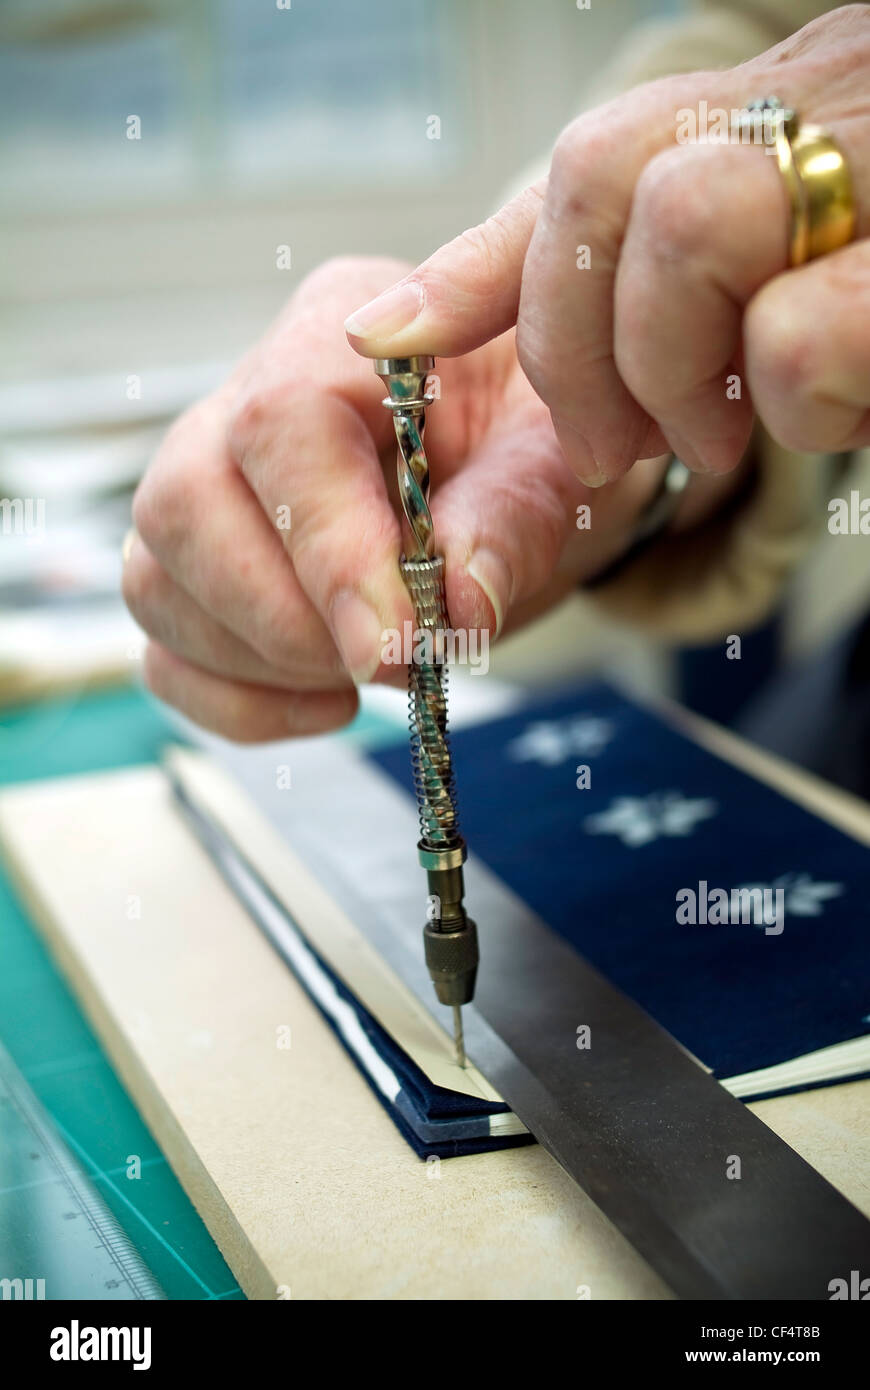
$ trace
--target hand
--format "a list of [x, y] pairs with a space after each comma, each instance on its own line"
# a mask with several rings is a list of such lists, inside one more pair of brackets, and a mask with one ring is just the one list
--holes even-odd
[[[264, 740], [332, 729], [351, 719], [358, 705], [354, 684], [373, 679], [405, 684], [405, 669], [381, 664], [382, 633], [413, 618], [398, 567], [400, 536], [395, 484], [396, 445], [391, 416], [381, 405], [385, 390], [368, 363], [349, 349], [340, 325], [351, 308], [408, 270], [394, 261], [347, 259], [326, 264], [305, 281], [274, 327], [218, 392], [189, 410], [172, 428], [135, 495], [135, 533], [126, 556], [123, 587], [128, 606], [151, 639], [145, 655], [145, 681], [155, 693], [200, 723], [236, 740]], [[656, 485], [662, 464], [650, 463], [604, 495], [591, 495], [566, 466], [548, 415], [519, 368], [512, 332], [463, 357], [438, 363], [442, 396], [428, 413], [426, 440], [432, 471], [435, 532], [446, 559], [448, 605], [454, 627], [496, 632], [540, 612], [619, 553], [631, 536], [635, 516]], [[577, 530], [577, 507], [587, 503], [594, 509], [591, 529]]]
[[[720, 474], [735, 468], [747, 446], [755, 410], [780, 444], [800, 450], [841, 451], [870, 444], [870, 241], [870, 170], [870, 6], [854, 5], [825, 15], [776, 48], [733, 70], [672, 77], [644, 86], [573, 121], [556, 144], [548, 180], [526, 191], [492, 218], [443, 248], [388, 293], [352, 316], [347, 325], [352, 345], [370, 356], [467, 353], [516, 324], [518, 357], [530, 382], [551, 411], [557, 436], [572, 469], [592, 486], [622, 476], [636, 461], [672, 448], [694, 471]], [[857, 242], [799, 269], [788, 270], [789, 204], [776, 160], [760, 146], [676, 142], [682, 111], [698, 112], [701, 101], [730, 113], [771, 92], [796, 109], [802, 120], [828, 127], [849, 161], [858, 211]], [[589, 247], [590, 268], [578, 269], [578, 247]], [[727, 385], [734, 375], [743, 380], [740, 398]]]

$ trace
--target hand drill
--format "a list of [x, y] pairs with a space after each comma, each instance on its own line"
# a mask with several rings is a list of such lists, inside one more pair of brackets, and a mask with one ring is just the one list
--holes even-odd
[[446, 606], [443, 556], [437, 555], [429, 502], [429, 469], [423, 443], [426, 407], [434, 398], [425, 394], [427, 378], [435, 366], [434, 357], [418, 356], [402, 359], [379, 359], [374, 364], [389, 393], [383, 404], [392, 412], [398, 442], [397, 473], [405, 524], [400, 568], [412, 602], [415, 618], [414, 658], [409, 665], [409, 723], [412, 764], [420, 827], [419, 859], [428, 877], [429, 907], [423, 933], [426, 962], [439, 1002], [453, 1007], [457, 1064], [466, 1065], [461, 1006], [473, 998], [479, 956], [475, 923], [465, 913], [463, 865], [467, 855], [465, 842], [459, 831], [452, 763], [447, 732], [447, 675], [444, 640], [450, 629]]

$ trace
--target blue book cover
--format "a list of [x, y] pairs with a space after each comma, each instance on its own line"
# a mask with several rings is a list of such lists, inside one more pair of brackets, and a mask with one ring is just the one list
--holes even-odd
[[[867, 1040], [847, 1074], [870, 1072], [870, 994], [868, 990], [870, 855], [866, 847], [681, 735], [660, 718], [604, 685], [595, 685], [457, 732], [452, 739], [462, 829], [471, 850], [581, 954], [647, 1011], [721, 1080], [761, 1071], [853, 1039]], [[737, 1088], [737, 1094], [765, 1094], [841, 1077], [817, 1075], [809, 1078], [782, 1076]], [[375, 753], [375, 760], [403, 785], [411, 787], [407, 748], [397, 747]]]

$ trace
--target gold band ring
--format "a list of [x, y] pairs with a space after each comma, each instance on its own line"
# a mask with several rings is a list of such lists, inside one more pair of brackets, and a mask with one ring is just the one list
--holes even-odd
[[790, 204], [789, 261], [793, 267], [836, 250], [850, 242], [855, 233], [856, 213], [851, 176], [845, 157], [830, 133], [819, 125], [801, 125], [797, 112], [786, 107], [774, 96], [748, 103], [746, 111], [749, 120], [744, 125], [762, 121], [768, 141], [771, 130], [779, 168], [785, 184]]

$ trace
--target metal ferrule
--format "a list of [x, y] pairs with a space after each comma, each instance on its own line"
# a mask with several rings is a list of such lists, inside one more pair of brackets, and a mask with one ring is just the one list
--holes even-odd
[[467, 849], [464, 841], [460, 835], [458, 844], [454, 847], [441, 849], [432, 849], [421, 842], [418, 846], [418, 856], [421, 866], [427, 870], [443, 870], [462, 867], [467, 857]]

